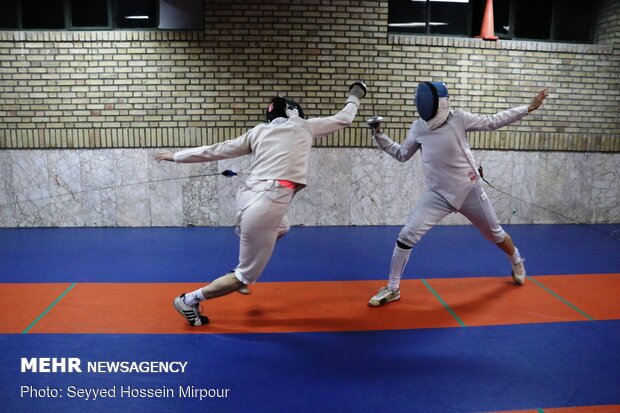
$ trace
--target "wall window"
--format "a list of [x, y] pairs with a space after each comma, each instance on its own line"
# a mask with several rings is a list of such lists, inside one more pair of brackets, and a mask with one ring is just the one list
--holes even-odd
[[150, 28], [157, 27], [157, 4], [152, 0], [115, 0], [114, 8], [115, 12], [115, 22], [117, 27], [122, 28]]
[[[502, 39], [527, 39], [547, 41], [580, 42], [592, 42], [597, 1], [573, 0], [494, 0], [494, 25], [495, 35]], [[391, 32], [427, 35], [451, 35], [472, 37], [480, 34], [486, 0], [389, 0], [388, 30]]]
[[565, 0], [560, 4], [556, 2], [556, 6], [552, 28], [553, 28], [552, 35], [553, 39], [564, 41], [591, 42], [593, 37], [596, 7], [595, 9], [596, 2], [592, 1], [574, 0]]
[[462, 16], [468, 16], [470, 12], [470, 5], [468, 0], [454, 0], [452, 1], [429, 1], [428, 6], [430, 11], [429, 16], [431, 20], [430, 30], [431, 34], [444, 34], [459, 35], [468, 33], [470, 29], [470, 23], [468, 18], [463, 19]]
[[21, 11], [22, 27], [25, 29], [60, 29], [65, 27], [65, 17], [63, 7], [63, 0], [21, 0]]
[[550, 39], [551, 31], [551, 23], [553, 4], [553, 0], [521, 0], [515, 4], [514, 20], [514, 37], [517, 38], [546, 40]]
[[114, 29], [156, 29], [199, 30], [203, 28], [203, 0], [0, 0], [0, 30], [91, 30]]
[[391, 0], [389, 3], [389, 30], [395, 32], [400, 32], [426, 34], [460, 35], [465, 36], [469, 34], [470, 30], [470, 21], [468, 16], [471, 14], [471, 5], [469, 0]]
[[109, 27], [111, 23], [110, 9], [108, 0], [90, 0], [86, 1], [82, 0], [71, 0], [70, 4], [71, 28], [88, 28]]
[[19, 21], [20, 19], [18, 15], [19, 10], [18, 3], [14, 2], [3, 2], [0, 8], [2, 9], [0, 13], [0, 28], [13, 29], [17, 29], [19, 26]]

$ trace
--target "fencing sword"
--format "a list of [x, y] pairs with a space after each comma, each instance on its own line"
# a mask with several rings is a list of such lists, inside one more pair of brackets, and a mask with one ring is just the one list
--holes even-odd
[[[383, 121], [383, 117], [375, 114], [366, 120], [366, 122], [371, 129], [375, 129], [375, 125], [382, 122]], [[370, 98], [371, 102], [371, 109], [372, 113], [376, 113], [374, 109], [374, 97], [372, 93]]]
[[[371, 112], [374, 114], [371, 117], [366, 120], [366, 122], [371, 129], [374, 129], [374, 125], [375, 125], [383, 121], [383, 117], [380, 116], [376, 114], [375, 109], [375, 102], [374, 95], [372, 92], [370, 95]], [[366, 73], [366, 69], [369, 67], [366, 67], [364, 71], [364, 76]]]

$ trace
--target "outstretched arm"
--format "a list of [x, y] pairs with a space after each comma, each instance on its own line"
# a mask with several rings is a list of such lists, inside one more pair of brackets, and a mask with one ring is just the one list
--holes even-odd
[[173, 162], [188, 163], [207, 162], [214, 161], [242, 156], [251, 153], [251, 149], [249, 141], [249, 131], [247, 133], [235, 139], [211, 145], [187, 149], [175, 153], [168, 151], [160, 151], [155, 155], [155, 159], [159, 161], [163, 160]]
[[528, 106], [522, 106], [506, 110], [493, 115], [478, 115], [467, 112], [459, 111], [463, 119], [465, 128], [468, 131], [489, 131], [496, 130], [520, 120], [533, 110], [535, 110], [541, 106], [545, 98], [548, 96], [547, 89], [545, 89], [540, 91]]
[[366, 87], [363, 83], [358, 81], [353, 83], [350, 87], [345, 105], [343, 109], [335, 115], [327, 117], [309, 119], [308, 124], [311, 133], [314, 138], [320, 138], [347, 127], [352, 123], [360, 104], [360, 100], [366, 95]]

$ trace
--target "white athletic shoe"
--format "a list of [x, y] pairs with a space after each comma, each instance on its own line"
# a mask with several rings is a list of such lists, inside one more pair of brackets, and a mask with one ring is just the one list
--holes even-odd
[[180, 296], [175, 298], [173, 303], [175, 308], [188, 322], [192, 326], [197, 326], [204, 325], [209, 323], [209, 318], [205, 316], [201, 315], [200, 305], [198, 303], [192, 306], [186, 304], [184, 300], [185, 294], [183, 294]]
[[525, 261], [522, 257], [521, 260], [515, 264], [514, 262], [512, 265], [512, 276], [513, 282], [517, 285], [522, 285], [524, 282], [526, 278], [526, 271], [524, 265], [524, 261]]
[[371, 298], [368, 303], [369, 306], [374, 307], [380, 306], [390, 302], [395, 301], [400, 299], [400, 290], [393, 291], [389, 290], [387, 286], [383, 286], [378, 292], [378, 293]]

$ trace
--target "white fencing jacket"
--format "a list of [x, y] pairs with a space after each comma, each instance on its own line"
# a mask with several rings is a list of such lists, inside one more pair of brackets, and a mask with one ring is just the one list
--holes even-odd
[[338, 113], [332, 116], [319, 118], [305, 119], [295, 116], [288, 118], [278, 118], [271, 122], [258, 125], [236, 139], [230, 140], [212, 145], [182, 150], [174, 154], [174, 161], [184, 163], [205, 162], [237, 157], [253, 153], [254, 159], [250, 168], [248, 180], [287, 180], [298, 184], [302, 187], [307, 185], [308, 162], [309, 154], [314, 139], [323, 137], [350, 125], [355, 117], [360, 100], [354, 96], [349, 96], [343, 109]]
[[427, 188], [437, 192], [445, 198], [455, 209], [460, 209], [464, 201], [480, 178], [475, 161], [467, 140], [467, 131], [488, 131], [495, 130], [518, 121], [528, 114], [527, 105], [503, 111], [494, 115], [478, 115], [463, 111], [459, 109], [451, 111], [445, 124], [437, 129], [429, 130], [422, 119], [418, 119], [413, 122], [402, 145], [395, 143], [386, 135], [381, 133], [374, 136], [380, 147], [386, 152], [399, 161], [404, 162], [411, 158], [419, 149], [421, 153], [423, 169]]

